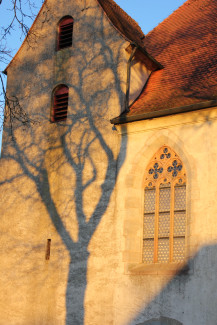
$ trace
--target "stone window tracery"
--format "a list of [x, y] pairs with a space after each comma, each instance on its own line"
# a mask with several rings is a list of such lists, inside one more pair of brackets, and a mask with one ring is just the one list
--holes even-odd
[[145, 174], [144, 190], [144, 221], [143, 244], [143, 262], [147, 264], [156, 263], [176, 263], [183, 262], [185, 258], [186, 216], [186, 173], [185, 168], [181, 160], [173, 150], [167, 146], [162, 146], [151, 160], [147, 167]]

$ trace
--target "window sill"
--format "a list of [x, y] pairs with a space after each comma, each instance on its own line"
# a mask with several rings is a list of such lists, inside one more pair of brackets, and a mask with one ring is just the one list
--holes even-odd
[[127, 263], [126, 265], [125, 272], [126, 274], [137, 275], [188, 275], [190, 271], [190, 267], [189, 263], [185, 262], [181, 262], [183, 263], [165, 263], [147, 264], [141, 263], [131, 264]]

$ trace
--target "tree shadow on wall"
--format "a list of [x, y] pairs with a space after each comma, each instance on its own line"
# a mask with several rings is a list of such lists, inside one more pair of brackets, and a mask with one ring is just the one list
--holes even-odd
[[217, 245], [203, 246], [195, 257], [188, 262], [188, 267], [180, 271], [162, 290], [154, 299], [146, 305], [129, 325], [191, 325], [195, 324], [200, 325], [212, 325], [217, 324], [216, 302], [217, 300], [217, 280], [216, 276], [217, 268]]
[[[69, 77], [65, 83], [69, 86], [69, 109], [67, 121], [54, 124], [50, 124], [49, 119], [48, 105], [40, 108], [40, 102], [38, 112], [32, 112], [34, 119], [38, 119], [40, 123], [27, 128], [15, 122], [13, 126], [13, 140], [8, 147], [3, 148], [3, 159], [17, 171], [11, 176], [6, 176], [1, 183], [2, 186], [10, 184], [19, 199], [21, 205], [30, 200], [33, 210], [37, 211], [38, 204], [42, 204], [69, 255], [68, 278], [66, 294], [66, 325], [83, 324], [85, 313], [84, 301], [87, 284], [87, 275], [89, 255], [89, 245], [103, 217], [113, 217], [114, 211], [114, 200], [112, 196], [120, 169], [125, 159], [127, 137], [119, 138], [109, 122], [109, 102], [115, 94], [117, 98], [117, 107], [123, 107], [124, 94], [121, 90], [121, 82], [118, 77], [118, 66], [123, 44], [116, 45], [115, 52], [107, 44], [115, 42], [112, 35], [103, 35], [103, 16], [102, 14], [101, 29], [101, 34], [93, 40], [93, 49], [97, 49], [92, 57], [80, 48], [75, 49], [74, 55], [78, 55], [82, 64], [77, 66], [77, 84], [71, 83]], [[100, 88], [94, 87], [96, 77], [101, 78], [101, 73], [105, 69], [111, 80]], [[56, 80], [63, 84], [66, 73], [59, 58], [56, 69], [57, 73]], [[31, 191], [20, 196], [20, 180], [23, 186], [28, 183]], [[11, 129], [6, 125], [4, 130], [5, 138], [10, 137]], [[109, 242], [109, 230], [100, 244], [106, 245], [106, 241]], [[70, 58], [69, 51], [65, 50], [64, 65]], [[95, 17], [90, 16], [90, 28], [94, 29], [94, 23]], [[46, 90], [46, 81], [41, 75], [41, 80]], [[43, 97], [38, 93], [38, 102], [43, 101]], [[51, 243], [51, 262], [52, 260], [52, 245], [56, 244]], [[97, 250], [103, 254], [103, 247]], [[23, 102], [24, 106], [28, 107], [28, 103]], [[84, 84], [89, 87], [88, 93]], [[89, 77], [89, 84], [85, 81]]]

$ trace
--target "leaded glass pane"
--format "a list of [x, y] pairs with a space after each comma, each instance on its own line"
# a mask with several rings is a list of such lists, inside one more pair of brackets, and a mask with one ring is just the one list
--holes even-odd
[[143, 254], [143, 261], [146, 263], [153, 263], [154, 257], [154, 239], [144, 239]]
[[153, 238], [154, 236], [154, 231], [155, 221], [154, 223], [155, 215], [153, 214], [145, 214], [144, 219], [144, 238]]
[[160, 263], [164, 263], [169, 262], [169, 238], [159, 238], [158, 241], [158, 262]]
[[186, 208], [186, 187], [184, 186], [176, 186], [174, 190], [175, 190], [175, 194], [174, 192], [175, 198], [175, 210], [185, 210]]
[[[174, 262], [179, 262], [184, 260], [185, 254], [185, 245], [186, 211], [186, 172], [181, 160], [173, 150], [167, 146], [162, 146], [153, 157], [147, 167], [145, 177], [144, 225], [144, 254], [143, 258], [145, 263], [154, 263], [155, 260], [158, 263], [168, 263], [172, 258]], [[158, 193], [158, 197], [156, 197], [156, 193]], [[169, 255], [173, 252], [173, 256]]]
[[155, 210], [155, 189], [151, 189], [149, 190], [145, 190], [144, 207], [144, 212], [147, 213], [153, 213]]
[[182, 262], [184, 260], [185, 254], [185, 237], [174, 237], [173, 254], [173, 261], [176, 262]]
[[165, 211], [169, 211], [170, 209], [170, 196], [171, 188], [169, 187], [163, 187], [165, 188], [160, 188], [159, 199], [159, 211], [161, 212]]
[[159, 216], [159, 223], [158, 236], [161, 237], [169, 237], [170, 227], [170, 213], [160, 213]]
[[175, 212], [174, 215], [174, 236], [185, 236], [186, 219], [186, 215], [185, 211], [181, 212]]

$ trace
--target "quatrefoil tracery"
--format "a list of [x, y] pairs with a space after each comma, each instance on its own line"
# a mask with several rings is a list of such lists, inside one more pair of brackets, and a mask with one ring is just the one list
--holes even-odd
[[172, 176], [175, 177], [177, 176], [178, 172], [182, 170], [182, 166], [180, 163], [179, 166], [177, 160], [174, 160], [172, 163], [173, 166], [169, 166], [167, 170], [168, 172], [172, 172]]
[[186, 181], [186, 176], [184, 167], [180, 159], [174, 151], [170, 148], [166, 146], [162, 146], [158, 151], [151, 160], [146, 170], [145, 181], [145, 187], [153, 187], [157, 183], [162, 183], [162, 184], [174, 182], [180, 184], [184, 184]]
[[163, 172], [163, 168], [162, 167], [158, 168], [159, 167], [158, 163], [155, 163], [153, 167], [154, 168], [149, 169], [149, 174], [154, 174], [153, 177], [155, 179], [159, 178], [158, 177], [158, 173], [162, 173]]

